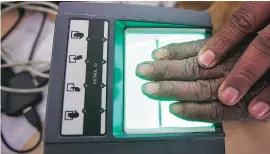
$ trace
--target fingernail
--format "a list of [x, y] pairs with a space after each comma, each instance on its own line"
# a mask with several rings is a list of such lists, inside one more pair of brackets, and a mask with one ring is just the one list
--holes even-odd
[[238, 90], [233, 87], [228, 87], [226, 88], [222, 91], [220, 97], [219, 95], [219, 99], [223, 102], [225, 103], [223, 104], [232, 105], [233, 105], [237, 103], [238, 102], [236, 102], [239, 96], [239, 94]]
[[270, 107], [267, 103], [260, 101], [261, 102], [257, 102], [252, 105], [251, 110], [252, 114], [258, 117], [258, 118], [262, 118], [266, 116], [268, 113], [270, 109]]
[[169, 52], [165, 49], [161, 48], [160, 49], [154, 50], [152, 54], [152, 58], [157, 60], [161, 60], [166, 58], [168, 53]]
[[136, 74], [142, 76], [150, 76], [153, 72], [153, 67], [149, 64], [144, 64], [146, 63], [137, 65], [136, 70]]
[[159, 88], [159, 84], [155, 83], [154, 83], [150, 82], [152, 83], [147, 83], [142, 86], [142, 91], [147, 94], [150, 95], [156, 94], [158, 92]]
[[174, 115], [176, 115], [180, 113], [181, 113], [182, 107], [177, 103], [174, 103], [170, 104], [169, 108], [169, 112]]
[[203, 52], [198, 55], [198, 60], [200, 64], [206, 67], [210, 66], [213, 62], [215, 58], [215, 54], [210, 50], [207, 50]]

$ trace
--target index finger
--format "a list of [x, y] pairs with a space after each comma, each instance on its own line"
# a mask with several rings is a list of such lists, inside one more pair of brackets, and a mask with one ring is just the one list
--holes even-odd
[[270, 2], [245, 2], [242, 7], [235, 12], [227, 23], [227, 24], [223, 26], [221, 30], [214, 35], [207, 43], [199, 53], [197, 59], [199, 64], [203, 67], [211, 67], [218, 63], [230, 50], [246, 36], [250, 33], [255, 31], [267, 21], [270, 19]]

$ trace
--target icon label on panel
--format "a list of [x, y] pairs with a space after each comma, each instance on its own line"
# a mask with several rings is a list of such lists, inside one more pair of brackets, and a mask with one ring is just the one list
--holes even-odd
[[79, 117], [79, 113], [75, 110], [73, 111], [65, 111], [65, 120], [72, 120]]
[[84, 34], [78, 31], [71, 31], [71, 38], [74, 39], [80, 39], [84, 37]]
[[61, 135], [83, 135], [85, 113], [81, 111], [84, 109], [85, 88], [89, 85], [85, 84], [86, 78], [86, 65], [91, 62], [87, 58], [88, 47], [88, 43], [86, 39], [89, 33], [89, 20], [76, 19], [74, 20], [70, 20], [70, 24], [68, 34], [68, 39], [66, 61], [65, 60], [66, 66], [65, 76], [63, 105], [62, 118]]
[[69, 92], [74, 92], [72, 91], [79, 92], [80, 92], [80, 88], [75, 86], [75, 84], [73, 83], [67, 83], [67, 87], [66, 91]]
[[69, 55], [69, 63], [76, 63], [76, 61], [82, 59], [82, 55]]

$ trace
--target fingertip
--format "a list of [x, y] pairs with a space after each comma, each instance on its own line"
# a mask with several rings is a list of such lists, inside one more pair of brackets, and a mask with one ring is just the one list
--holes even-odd
[[173, 115], [177, 117], [180, 117], [182, 109], [182, 106], [178, 103], [180, 102], [176, 102], [171, 104], [170, 104], [169, 108], [169, 112]]
[[251, 116], [252, 116], [257, 119], [262, 120], [266, 119], [269, 115], [270, 117], [270, 108], [269, 104], [266, 104], [268, 103], [261, 101], [257, 101], [259, 102], [254, 102], [249, 104], [248, 109], [249, 112]]
[[169, 106], [169, 111], [170, 113], [175, 114], [176, 112], [176, 105], [179, 103], [177, 102], [173, 103], [172, 102]]
[[159, 88], [159, 84], [158, 83], [150, 82], [148, 83], [146, 83], [142, 85], [142, 92], [146, 95], [150, 97], [154, 95], [158, 92]]
[[218, 97], [221, 102], [226, 105], [230, 105], [230, 106], [234, 105], [238, 102], [240, 98], [239, 99], [240, 95], [239, 97], [240, 94], [239, 91], [235, 88], [231, 86], [226, 87], [224, 86], [220, 86], [220, 87], [218, 91]]
[[167, 58], [168, 54], [168, 50], [164, 48], [160, 48], [155, 50], [152, 52], [152, 58], [155, 60], [162, 60]]
[[178, 118], [180, 118], [184, 120], [191, 121], [195, 121], [199, 122], [200, 120], [193, 117], [196, 117], [195, 112], [191, 111], [192, 110], [192, 106], [187, 106], [187, 103], [182, 104], [178, 102], [176, 102], [171, 104], [170, 104], [169, 108], [169, 112], [173, 115]]
[[197, 60], [199, 65], [204, 68], [209, 68], [213, 67], [216, 63], [215, 57], [216, 59], [214, 52], [210, 50], [206, 50], [206, 51], [199, 52], [198, 57], [197, 55]]
[[141, 78], [148, 78], [152, 75], [153, 71], [153, 67], [152, 65], [145, 62], [143, 63], [141, 63], [136, 66], [136, 71], [135, 71], [137, 76]]

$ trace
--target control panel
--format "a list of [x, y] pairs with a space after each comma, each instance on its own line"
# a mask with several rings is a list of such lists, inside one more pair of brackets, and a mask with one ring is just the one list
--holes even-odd
[[65, 78], [65, 89], [63, 101], [61, 135], [66, 136], [70, 135], [91, 136], [98, 136], [106, 134], [106, 99], [107, 69], [108, 34], [108, 22], [104, 20], [92, 19], [94, 20], [75, 19], [71, 19], [69, 23], [69, 35], [67, 48], [67, 56]]

